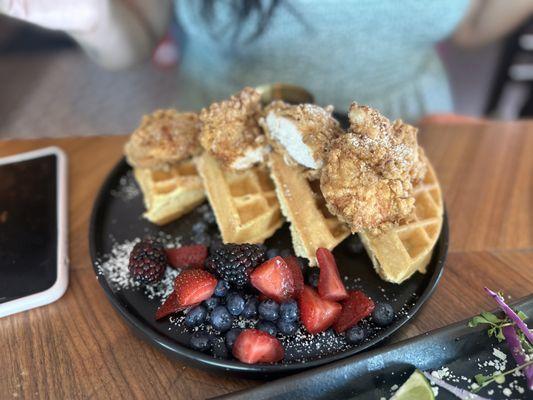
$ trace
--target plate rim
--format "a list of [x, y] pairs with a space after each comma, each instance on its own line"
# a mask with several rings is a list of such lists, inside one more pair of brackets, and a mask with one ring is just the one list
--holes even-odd
[[105, 199], [108, 195], [111, 183], [123, 170], [128, 171], [133, 169], [126, 163], [126, 158], [122, 157], [109, 172], [102, 183], [96, 197], [91, 211], [89, 229], [89, 251], [94, 272], [99, 283], [111, 304], [118, 313], [130, 326], [136, 334], [140, 333], [143, 339], [172, 357], [193, 362], [198, 366], [206, 366], [225, 373], [244, 373], [250, 377], [261, 376], [265, 377], [282, 374], [287, 374], [299, 372], [352, 357], [374, 347], [388, 338], [410, 321], [433, 294], [443, 274], [449, 247], [449, 227], [446, 206], [443, 207], [443, 222], [440, 234], [435, 245], [433, 257], [437, 257], [435, 264], [435, 269], [427, 285], [413, 307], [399, 320], [389, 327], [385, 336], [378, 336], [360, 346], [328, 356], [302, 363], [282, 364], [246, 364], [233, 360], [218, 359], [206, 354], [190, 349], [179, 343], [166, 337], [138, 318], [122, 304], [103, 275], [99, 272], [98, 257], [95, 240], [97, 227], [97, 221]]

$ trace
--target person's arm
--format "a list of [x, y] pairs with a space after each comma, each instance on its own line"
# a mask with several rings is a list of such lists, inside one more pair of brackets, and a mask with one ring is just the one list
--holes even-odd
[[148, 57], [159, 39], [165, 34], [172, 15], [171, 8], [171, 0], [76, 0], [0, 0], [0, 13], [51, 29], [63, 30], [74, 38], [95, 62], [107, 68], [116, 69], [128, 67]]
[[461, 46], [470, 47], [486, 44], [499, 38], [507, 34], [524, 22], [533, 14], [533, 0], [514, 0], [510, 1], [494, 0], [472, 0], [467, 14], [453, 35], [453, 41]]

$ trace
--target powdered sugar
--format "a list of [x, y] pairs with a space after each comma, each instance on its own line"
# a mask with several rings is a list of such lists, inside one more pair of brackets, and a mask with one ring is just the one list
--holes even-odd
[[118, 189], [112, 189], [110, 192], [112, 196], [120, 199], [125, 202], [131, 201], [140, 195], [140, 190], [137, 184], [133, 175], [133, 171], [129, 170], [125, 175], [121, 176], [118, 183]]
[[[129, 290], [143, 290], [148, 299], [152, 299], [159, 298], [163, 300], [172, 292], [174, 279], [178, 275], [180, 271], [169, 267], [165, 269], [165, 274], [160, 282], [149, 285], [143, 285], [135, 281], [131, 276], [128, 268], [129, 260], [129, 256], [133, 248], [142, 239], [136, 238], [132, 240], [127, 240], [121, 243], [115, 242], [109, 254], [97, 261], [98, 275], [104, 277], [114, 291]], [[157, 239], [169, 247], [174, 247], [179, 245], [179, 238], [173, 238], [169, 235], [160, 232]]]

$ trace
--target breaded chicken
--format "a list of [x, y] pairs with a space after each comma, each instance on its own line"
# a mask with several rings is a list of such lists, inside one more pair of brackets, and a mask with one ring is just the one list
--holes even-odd
[[291, 164], [297, 163], [312, 170], [317, 170], [322, 167], [327, 149], [333, 139], [342, 134], [342, 130], [337, 120], [332, 117], [332, 107], [323, 108], [312, 104], [291, 105], [277, 100], [268, 106], [265, 111], [266, 117], [261, 120], [261, 124], [274, 148], [285, 156], [286, 163]]
[[124, 150], [128, 163], [134, 167], [158, 170], [166, 170], [171, 165], [197, 154], [202, 150], [199, 142], [200, 122], [197, 114], [189, 112], [185, 113], [180, 113], [173, 109], [158, 110], [142, 118], [140, 126], [135, 130], [126, 144]]
[[353, 233], [365, 230], [384, 230], [410, 216], [414, 209], [413, 184], [425, 176], [426, 167], [420, 156], [420, 149], [416, 140], [417, 129], [398, 120], [391, 124], [389, 120], [375, 110], [353, 103], [350, 108], [350, 132], [339, 137], [331, 144], [321, 176], [321, 189], [330, 211], [349, 226]]
[[261, 111], [261, 96], [254, 88], [246, 87], [240, 92], [223, 101], [211, 104], [208, 108], [203, 109], [200, 114], [200, 119], [203, 124], [200, 139], [201, 144], [206, 151], [217, 159], [224, 167], [237, 170], [243, 170], [263, 161], [265, 154], [269, 151], [269, 147], [266, 143], [266, 139], [258, 123]]

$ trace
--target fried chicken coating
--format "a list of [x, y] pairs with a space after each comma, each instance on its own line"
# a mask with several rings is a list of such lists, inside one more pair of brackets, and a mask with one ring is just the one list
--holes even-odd
[[281, 101], [277, 101], [270, 104], [265, 110], [266, 117], [262, 119], [260, 123], [265, 131], [270, 142], [276, 151], [284, 155], [287, 164], [297, 163], [312, 170], [317, 170], [322, 167], [327, 149], [332, 140], [343, 133], [339, 123], [332, 115], [332, 107], [323, 108], [313, 104], [307, 104], [291, 105]]
[[254, 88], [246, 87], [240, 92], [223, 101], [211, 104], [208, 108], [204, 108], [200, 114], [200, 119], [203, 124], [200, 139], [201, 145], [225, 167], [238, 170], [247, 169], [255, 164], [263, 161], [264, 156], [269, 150], [265, 137], [258, 123], [262, 110], [260, 94]]
[[197, 114], [189, 112], [180, 113], [173, 109], [165, 110], [158, 110], [142, 118], [140, 126], [135, 130], [126, 144], [124, 150], [128, 162], [131, 166], [141, 168], [148, 168], [156, 170], [166, 170], [173, 164], [197, 154], [202, 150], [199, 142], [200, 122]]
[[353, 233], [364, 230], [383, 231], [411, 216], [414, 208], [413, 184], [424, 177], [427, 168], [421, 157], [422, 153], [417, 143], [417, 129], [397, 119], [392, 125], [388, 119], [375, 110], [352, 103], [349, 114], [350, 130], [347, 134], [339, 137], [331, 144], [321, 176], [321, 189], [330, 211], [349, 226]]

